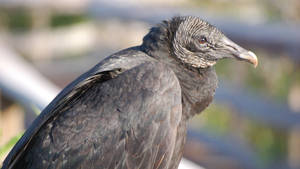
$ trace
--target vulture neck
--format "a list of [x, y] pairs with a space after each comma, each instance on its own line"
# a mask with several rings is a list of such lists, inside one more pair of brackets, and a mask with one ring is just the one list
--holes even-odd
[[202, 69], [197, 68], [189, 67], [180, 62], [176, 57], [172, 51], [172, 37], [169, 37], [173, 34], [166, 23], [157, 27], [152, 28], [148, 34], [144, 37], [143, 42], [141, 49], [150, 56], [164, 63], [170, 67], [176, 74], [181, 86], [182, 92], [182, 102], [183, 112], [182, 116], [184, 120], [190, 119], [190, 118], [204, 110], [211, 102], [213, 98], [217, 84], [217, 77], [214, 68], [210, 67]]

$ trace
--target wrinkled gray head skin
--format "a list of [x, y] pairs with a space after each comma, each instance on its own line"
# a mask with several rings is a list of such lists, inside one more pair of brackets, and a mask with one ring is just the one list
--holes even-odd
[[155, 41], [166, 41], [173, 57], [181, 62], [185, 65], [196, 68], [205, 68], [213, 66], [217, 60], [225, 58], [235, 58], [239, 60], [243, 60], [252, 63], [255, 67], [257, 64], [257, 59], [256, 55], [252, 52], [246, 50], [233, 42], [228, 38], [220, 31], [216, 27], [197, 17], [191, 16], [182, 16], [178, 17], [175, 17], [168, 21], [165, 21], [157, 27], [152, 28], [147, 36], [145, 36], [143, 44], [149, 48], [154, 48], [156, 47], [150, 44], [156, 44], [157, 48], [163, 49], [163, 45]]
[[198, 67], [205, 68], [211, 66], [215, 64], [217, 59], [222, 58], [216, 52], [216, 47], [221, 40], [224, 36], [218, 29], [204, 21], [196, 17], [192, 17], [184, 17], [182, 22], [179, 26], [175, 34], [173, 42], [173, 47], [175, 56], [182, 62], [189, 65], [193, 67]]
[[230, 40], [220, 31], [216, 27], [197, 17], [187, 16], [185, 17], [181, 17], [182, 21], [178, 27], [173, 40], [173, 48], [175, 56], [182, 62], [189, 65], [193, 67], [202, 68], [213, 66], [217, 60], [224, 58], [232, 58], [234, 57], [240, 60], [245, 60], [252, 63], [256, 66], [257, 62], [256, 56], [251, 52], [246, 50], [234, 43]]

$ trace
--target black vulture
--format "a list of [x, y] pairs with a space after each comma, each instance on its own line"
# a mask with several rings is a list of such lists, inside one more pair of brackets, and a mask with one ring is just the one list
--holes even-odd
[[213, 65], [219, 60], [225, 58], [234, 58], [252, 63], [257, 66], [257, 58], [254, 53], [246, 50], [233, 42], [215, 27], [199, 18], [191, 16], [178, 16], [162, 22], [151, 29], [143, 39], [142, 45], [125, 49], [106, 58], [67, 86], [42, 112], [27, 130], [6, 158], [3, 164], [3, 169], [59, 169], [63, 168], [82, 169], [127, 169], [131, 168], [150, 169], [176, 169], [182, 157], [182, 151], [185, 140], [187, 123], [190, 118], [204, 110], [211, 102], [217, 86], [217, 78]]

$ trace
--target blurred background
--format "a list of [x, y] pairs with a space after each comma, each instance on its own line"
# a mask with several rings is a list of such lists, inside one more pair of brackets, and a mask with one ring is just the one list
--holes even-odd
[[259, 60], [259, 66], [255, 69], [249, 64], [231, 60], [220, 61], [215, 67], [219, 77], [219, 83], [214, 102], [201, 114], [192, 119], [189, 129], [187, 142], [184, 153], [184, 157], [207, 169], [300, 169], [300, 28], [300, 1], [296, 0], [167, 0], [112, 0], [108, 1], [98, 0], [0, 0], [0, 165], [9, 151], [37, 115], [55, 96], [66, 85], [107, 56], [122, 49], [141, 44], [143, 36], [148, 32], [149, 28], [164, 19], [168, 19], [177, 15], [193, 15], [202, 17], [219, 28], [234, 41], [242, 46], [255, 52]]

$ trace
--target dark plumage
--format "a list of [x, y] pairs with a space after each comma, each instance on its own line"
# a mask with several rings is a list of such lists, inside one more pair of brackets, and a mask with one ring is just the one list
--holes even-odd
[[217, 84], [217, 78], [213, 66], [218, 59], [233, 57], [250, 62], [256, 65], [257, 60], [256, 56], [235, 44], [227, 38], [213, 26], [196, 17], [175, 17], [152, 28], [148, 34], [144, 37], [142, 45], [123, 50], [108, 57], [67, 86], [42, 112], [25, 133], [9, 154], [3, 165], [3, 169], [14, 168], [30, 169], [47, 168], [89, 168], [114, 169], [137, 168], [150, 169], [154, 168], [167, 169], [177, 168], [182, 155], [182, 151], [186, 133], [186, 124], [189, 118], [205, 109], [212, 100]]

